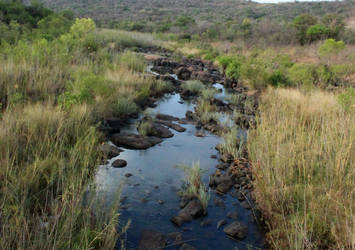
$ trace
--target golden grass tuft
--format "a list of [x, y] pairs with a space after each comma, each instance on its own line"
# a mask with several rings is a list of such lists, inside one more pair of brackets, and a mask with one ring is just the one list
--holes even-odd
[[282, 89], [269, 89], [262, 97], [260, 108], [259, 125], [249, 134], [248, 148], [254, 171], [257, 200], [265, 216], [270, 230], [267, 236], [270, 245], [276, 249], [319, 249], [323, 247], [337, 249], [352, 249], [355, 245], [355, 152], [354, 148], [355, 128], [355, 113], [345, 112], [337, 102], [337, 96], [332, 93], [318, 91], [303, 93], [298, 90]]

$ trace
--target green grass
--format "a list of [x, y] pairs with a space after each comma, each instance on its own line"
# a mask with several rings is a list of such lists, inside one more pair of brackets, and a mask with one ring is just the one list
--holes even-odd
[[207, 210], [207, 207], [210, 199], [210, 195], [208, 191], [207, 192], [207, 187], [203, 184], [202, 179], [203, 170], [200, 168], [200, 164], [198, 161], [197, 163], [193, 163], [192, 166], [183, 165], [183, 164], [177, 166], [177, 167], [183, 169], [185, 174], [184, 187], [180, 192], [180, 196], [193, 196], [198, 198], [201, 202], [205, 211], [206, 214]]

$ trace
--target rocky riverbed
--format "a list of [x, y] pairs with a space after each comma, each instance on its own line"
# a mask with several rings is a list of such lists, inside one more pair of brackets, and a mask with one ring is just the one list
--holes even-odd
[[[147, 114], [130, 118], [128, 123], [114, 118], [107, 121], [105, 129], [110, 142], [102, 145], [100, 149], [109, 159], [107, 164], [100, 167], [96, 180], [99, 186], [99, 194], [106, 197], [108, 205], [114, 200], [117, 189], [122, 182], [126, 183], [123, 188], [120, 207], [121, 221], [133, 220], [125, 242], [127, 248], [140, 249], [230, 249], [263, 248], [263, 231], [258, 222], [259, 214], [255, 206], [251, 171], [246, 154], [237, 159], [221, 150], [221, 135], [230, 129], [229, 125], [213, 120], [201, 121], [198, 111], [199, 97], [181, 88], [182, 82], [193, 79], [201, 81], [207, 87], [215, 87], [219, 92], [209, 102], [224, 118], [238, 110], [240, 116], [232, 121], [239, 126], [238, 137], [241, 141], [246, 137], [247, 129], [255, 124], [255, 113], [257, 109], [257, 94], [227, 79], [211, 64], [200, 60], [184, 59], [179, 63], [168, 58], [156, 57], [147, 70], [151, 76], [172, 82], [174, 90], [161, 98], [152, 97], [151, 101], [145, 104]], [[206, 211], [203, 210], [201, 202], [194, 197], [181, 197], [177, 195], [183, 179], [183, 172], [174, 166], [182, 163], [189, 165], [198, 161], [205, 172], [202, 180], [209, 186], [210, 200]], [[226, 97], [228, 93], [239, 93], [241, 102], [230, 104]], [[250, 105], [243, 105], [246, 100], [250, 101]], [[144, 135], [137, 133], [144, 128]]]

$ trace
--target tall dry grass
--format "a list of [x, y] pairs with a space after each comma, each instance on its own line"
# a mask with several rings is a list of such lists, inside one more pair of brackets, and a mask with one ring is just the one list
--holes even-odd
[[69, 113], [47, 104], [35, 104], [22, 107], [17, 107], [4, 114], [0, 126], [0, 194], [0, 249], [79, 249], [114, 248], [118, 235], [116, 229], [118, 216], [113, 209], [104, 215], [93, 209], [94, 200], [90, 198], [92, 193], [95, 189], [90, 187], [90, 181], [94, 176], [99, 157], [97, 149], [100, 137], [92, 123], [89, 107], [85, 106], [75, 106]]
[[338, 103], [335, 94], [318, 91], [305, 94], [298, 90], [280, 89], [269, 89], [263, 96], [261, 101], [259, 122], [257, 128], [250, 133], [248, 147], [254, 170], [257, 200], [265, 216], [269, 230], [267, 238], [273, 249], [355, 249], [355, 152], [354, 148], [355, 128], [355, 121], [354, 108], [346, 113]]

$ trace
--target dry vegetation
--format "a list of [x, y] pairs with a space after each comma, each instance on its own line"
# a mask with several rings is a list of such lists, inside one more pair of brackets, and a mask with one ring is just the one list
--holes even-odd
[[256, 130], [250, 133], [248, 146], [254, 170], [257, 200], [266, 218], [266, 222], [269, 228], [268, 239], [271, 246], [277, 249], [318, 249], [322, 248], [347, 249], [353, 249], [355, 242], [355, 188], [355, 150], [354, 146], [355, 136], [355, 126], [354, 103], [350, 108], [345, 110], [338, 102], [336, 94], [328, 93], [319, 90], [308, 93], [303, 93], [298, 90], [284, 89], [269, 89], [263, 96], [260, 111], [259, 123]]

